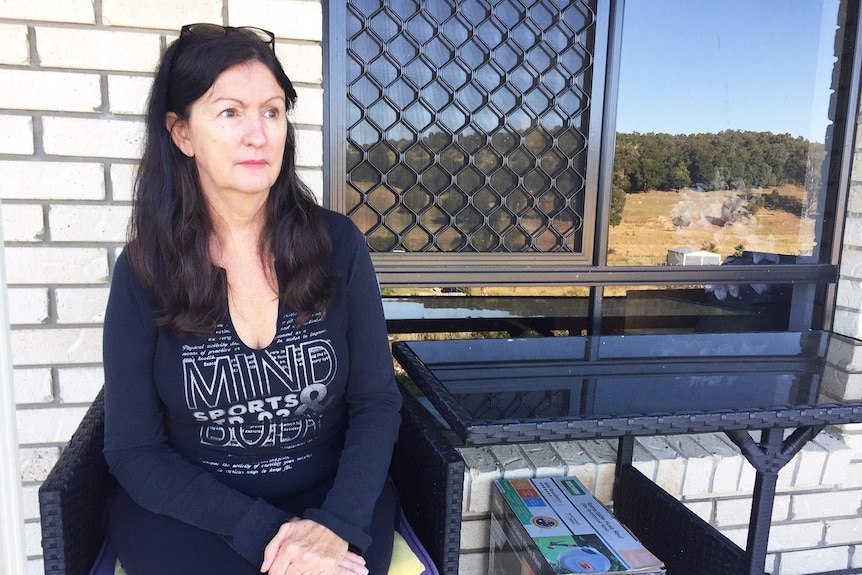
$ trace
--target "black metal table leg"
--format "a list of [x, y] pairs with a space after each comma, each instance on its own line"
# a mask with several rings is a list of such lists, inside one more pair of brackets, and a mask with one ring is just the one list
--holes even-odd
[[624, 466], [632, 464], [633, 458], [633, 449], [635, 438], [630, 435], [624, 435], [619, 438], [613, 489], [613, 500], [617, 501], [620, 495], [619, 491], [621, 483], [621, 475]]
[[746, 575], [763, 575], [765, 566], [778, 473], [802, 447], [822, 430], [824, 426], [811, 426], [796, 429], [787, 439], [783, 438], [785, 430], [781, 428], [763, 429], [761, 433], [760, 442], [756, 443], [747, 431], [727, 431], [726, 435], [739, 447], [742, 453], [756, 470], [755, 482], [745, 556]]

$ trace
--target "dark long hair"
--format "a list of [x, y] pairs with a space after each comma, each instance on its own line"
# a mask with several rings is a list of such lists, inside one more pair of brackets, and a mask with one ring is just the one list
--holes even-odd
[[[159, 324], [178, 334], [211, 335], [227, 310], [227, 280], [225, 271], [212, 263], [209, 246], [214, 229], [201, 188], [195, 162], [174, 145], [166, 125], [167, 114], [172, 111], [181, 119], [188, 119], [190, 105], [207, 91], [222, 72], [233, 65], [254, 61], [262, 63], [268, 67], [285, 93], [288, 111], [296, 104], [296, 93], [271, 47], [253, 33], [233, 29], [223, 35], [183, 34], [168, 47], [159, 66], [150, 94], [146, 119], [146, 143], [136, 180], [132, 216], [126, 253], [133, 272], [155, 298], [161, 310]], [[298, 323], [303, 323], [316, 313], [323, 313], [334, 292], [333, 284], [322, 266], [333, 249], [322, 211], [296, 173], [295, 157], [296, 135], [289, 121], [282, 168], [268, 196], [264, 224], [260, 240], [260, 254], [273, 256], [281, 305], [298, 312]]]

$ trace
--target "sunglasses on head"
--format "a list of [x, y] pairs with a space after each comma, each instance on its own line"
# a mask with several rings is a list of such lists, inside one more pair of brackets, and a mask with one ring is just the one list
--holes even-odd
[[275, 34], [262, 28], [246, 26], [240, 27], [226, 26], [210, 23], [196, 23], [184, 25], [181, 29], [180, 37], [191, 35], [205, 37], [215, 37], [224, 36], [233, 33], [237, 33], [252, 34], [269, 45], [274, 51], [275, 47]]

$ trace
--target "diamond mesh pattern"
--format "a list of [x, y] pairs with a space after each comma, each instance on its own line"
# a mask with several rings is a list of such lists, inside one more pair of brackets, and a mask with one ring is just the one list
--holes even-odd
[[586, 154], [595, 26], [595, 0], [451, 0], [419, 1], [349, 0], [347, 14], [347, 213], [365, 234], [372, 251], [447, 252], [578, 252], [582, 251]]

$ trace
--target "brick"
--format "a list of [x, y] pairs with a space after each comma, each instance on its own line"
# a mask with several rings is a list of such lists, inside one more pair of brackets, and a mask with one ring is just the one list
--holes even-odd
[[830, 571], [842, 570], [848, 568], [849, 551], [848, 547], [827, 547], [829, 548], [809, 549], [798, 551], [790, 551], [781, 553], [781, 575], [806, 575]]
[[[814, 443], [809, 442], [794, 458], [797, 464], [793, 479], [793, 487], [819, 487], [820, 483], [829, 453], [822, 447]], [[792, 461], [786, 465], [789, 467], [794, 463]]]
[[789, 549], [814, 548], [818, 547], [823, 539], [824, 525], [822, 522], [807, 522], [805, 523], [773, 524], [770, 529], [769, 538], [769, 547], [770, 551], [781, 551]]
[[40, 447], [38, 448], [25, 448], [19, 449], [19, 461], [20, 477], [22, 482], [39, 482], [43, 481], [59, 458], [60, 450], [55, 447]]
[[101, 336], [102, 330], [98, 328], [68, 328], [64, 329], [16, 330], [11, 335], [12, 358], [16, 366], [34, 366], [66, 364], [97, 363], [101, 361]]
[[296, 87], [297, 95], [297, 104], [290, 121], [299, 125], [305, 125], [322, 126], [324, 113], [323, 102], [323, 92], [322, 88], [298, 86]]
[[102, 105], [100, 82], [98, 75], [65, 72], [5, 69], [0, 71], [0, 86], [15, 86], [14, 90], [5, 89], [0, 91], [0, 108], [14, 110], [58, 111], [71, 112], [92, 112]]
[[131, 207], [127, 206], [95, 205], [52, 205], [48, 213], [49, 225], [52, 242], [109, 242], [124, 243], [127, 235], [128, 222], [131, 214]]
[[312, 167], [322, 166], [323, 160], [323, 142], [321, 130], [297, 129], [297, 166]]
[[524, 444], [521, 447], [527, 459], [535, 470], [535, 476], [540, 477], [561, 476], [565, 474], [565, 466], [561, 457], [546, 443], [538, 443], [534, 444]]
[[22, 512], [25, 520], [30, 519], [40, 519], [40, 514], [38, 498], [38, 486], [32, 485], [28, 486], [23, 486], [21, 490], [22, 494]]
[[[842, 257], [839, 272], [839, 277], [862, 278], [862, 250], [849, 246], [845, 246], [842, 251]], [[862, 204], [862, 195], [860, 195], [859, 203]]]
[[490, 540], [490, 524], [488, 520], [471, 520], [462, 522], [461, 526], [460, 547], [461, 551], [468, 550], [473, 550], [488, 551]]
[[110, 168], [110, 177], [113, 201], [130, 202], [133, 197], [134, 184], [137, 172], [137, 164], [127, 164], [113, 163]]
[[299, 44], [278, 42], [276, 46], [276, 53], [284, 68], [286, 73], [293, 83], [322, 85], [323, 56], [321, 46], [314, 44]]
[[263, 27], [270, 30], [280, 38], [300, 40], [320, 41], [322, 37], [322, 9], [320, 3], [316, 2], [281, 0], [228, 0], [229, 24], [234, 26], [251, 25]]
[[50, 368], [22, 368], [13, 370], [13, 375], [15, 398], [16, 404], [45, 403], [53, 402], [52, 377]]
[[836, 308], [833, 320], [833, 332], [850, 337], [862, 339], [862, 314], [855, 310]]
[[821, 388], [821, 393], [826, 397], [835, 400], [857, 400], [862, 399], [862, 374], [858, 373], [849, 373], [838, 368], [832, 365], [826, 365], [823, 372]]
[[299, 176], [312, 192], [317, 202], [322, 205], [323, 203], [323, 175], [321, 169], [304, 169], [298, 168], [297, 172]]
[[490, 508], [491, 489], [493, 489], [493, 481], [502, 478], [502, 472], [499, 468], [497, 461], [487, 448], [460, 448], [459, 451], [465, 462], [465, 475], [469, 476], [469, 489], [465, 492], [463, 508], [463, 514], [487, 514]]
[[662, 437], [655, 436], [641, 438], [642, 445], [657, 459], [656, 484], [675, 497], [681, 496], [683, 477], [686, 462], [672, 446]]
[[847, 215], [844, 233], [843, 246], [845, 249], [851, 246], [858, 247], [862, 247], [862, 216], [852, 213]]
[[459, 554], [459, 558], [458, 575], [487, 575], [488, 571], [488, 552], [482, 553], [463, 553]]
[[22, 445], [52, 443], [63, 444], [67, 443], [72, 434], [79, 424], [86, 412], [86, 407], [54, 407], [47, 409], [34, 409], [20, 410], [16, 411], [19, 441]]
[[[843, 483], [843, 486], [847, 488], [855, 488], [859, 487], [862, 488], [862, 460], [858, 461], [852, 461], [848, 467], [847, 477]], [[856, 451], [857, 453], [862, 450], [862, 449]]]
[[[739, 490], [746, 493], [749, 493], [753, 491], [756, 477], [756, 470], [752, 465], [745, 460], [743, 460], [739, 481]], [[779, 478], [782, 477], [781, 472], [779, 472]]]
[[554, 450], [560, 457], [567, 469], [567, 476], [578, 478], [589, 490], [594, 491], [596, 482], [597, 466], [595, 461], [584, 449], [580, 441], [565, 441], [563, 442], [553, 442], [551, 445]]
[[744, 550], [746, 546], [747, 536], [747, 526], [743, 528], [721, 529], [720, 532], [738, 546]]
[[714, 469], [714, 459], [693, 437], [683, 436], [670, 436], [665, 438], [672, 448], [686, 459], [682, 489], [682, 495], [686, 497], [709, 493]]
[[29, 63], [30, 57], [28, 37], [28, 31], [26, 25], [10, 24], [0, 24], [0, 64], [19, 65], [24, 65]]
[[708, 523], [712, 521], [713, 504], [709, 501], [687, 501], [683, 503], [687, 508], [704, 521]]
[[58, 378], [61, 402], [65, 404], [76, 403], [91, 403], [103, 386], [104, 382], [104, 373], [102, 367], [81, 367], [77, 368], [59, 368], [58, 373]]
[[108, 107], [111, 112], [117, 114], [124, 114], [145, 115], [146, 107], [150, 89], [153, 81], [153, 77], [127, 76], [110, 75], [108, 79]]
[[74, 284], [105, 283], [108, 277], [107, 258], [107, 250], [100, 248], [23, 247], [7, 247], [5, 253], [7, 280], [10, 285], [21, 284]]
[[28, 557], [42, 554], [41, 541], [41, 530], [40, 523], [36, 522], [26, 522], [24, 526], [25, 546], [25, 551]]
[[488, 448], [497, 461], [499, 467], [503, 473], [503, 477], [507, 479], [512, 479], [527, 478], [535, 476], [535, 470], [519, 446], [515, 445], [501, 445], [497, 446], [492, 446]]
[[816, 493], [796, 494], [792, 496], [792, 517], [796, 520], [823, 518], [833, 518], [858, 515], [862, 506], [862, 490], [857, 490]]
[[43, 145], [46, 153], [61, 156], [75, 156], [106, 157], [129, 159], [138, 159], [142, 153], [143, 123], [138, 121], [76, 118], [45, 117], [43, 121]]
[[106, 30], [36, 27], [36, 44], [41, 67], [53, 68], [122, 71], [152, 72], [156, 67], [160, 54], [160, 35], [155, 33], [128, 32], [116, 29]]
[[[744, 525], [748, 525], [751, 515], [751, 497], [746, 497], [742, 498], [720, 499], [715, 501], [715, 525], [719, 527], [731, 527]], [[772, 521], [778, 521], [787, 518], [787, 510], [789, 503], [789, 497], [783, 497], [783, 503], [774, 505], [772, 515]]]
[[2, 176], [0, 183], [0, 197], [5, 200], [12, 199], [49, 200], [99, 200], [105, 197], [104, 171], [102, 165], [97, 163], [33, 161], [0, 161], [0, 172]]
[[35, 149], [34, 146], [33, 125], [32, 118], [28, 116], [0, 115], [0, 154], [9, 154], [32, 155]]
[[859, 545], [862, 541], [862, 521], [858, 516], [851, 519], [830, 520], [826, 522], [826, 528], [825, 541], [826, 545], [854, 544]]
[[790, 518], [790, 509], [791, 497], [788, 495], [779, 495], [774, 498], [772, 517], [772, 522], [783, 521], [788, 521]]
[[44, 575], [45, 571], [44, 565], [44, 561], [42, 557], [36, 558], [28, 558], [27, 563], [27, 575]]
[[836, 297], [836, 305], [853, 309], [854, 308], [858, 309], [859, 302], [862, 302], [862, 281], [856, 279], [844, 278], [838, 282], [838, 287]]
[[49, 318], [48, 301], [48, 290], [44, 288], [11, 288], [7, 291], [9, 311], [9, 320], [12, 325], [42, 324]]
[[710, 433], [693, 436], [698, 443], [709, 453], [716, 457], [712, 483], [710, 490], [715, 493], [723, 493], [736, 492], [738, 488], [739, 477], [743, 463], [743, 458], [736, 448], [730, 445], [724, 438], [724, 434]]
[[56, 292], [57, 312], [57, 321], [61, 324], [71, 323], [76, 324], [101, 324], [104, 320], [104, 314], [109, 292], [108, 287], [87, 287], [85, 288], [58, 288]]
[[826, 430], [815, 436], [812, 442], [825, 450], [827, 454], [827, 460], [824, 466], [821, 482], [826, 485], [839, 485], [843, 484], [847, 477], [849, 472], [852, 453], [838, 436], [830, 430]]
[[222, 22], [221, 10], [222, 4], [221, 0], [198, 0], [181, 2], [174, 0], [152, 0], [143, 3], [136, 0], [103, 0], [102, 5], [103, 22], [108, 25], [165, 29], [178, 31], [182, 25], [192, 22]]
[[61, 2], [46, 0], [4, 0], [2, 4], [3, 17], [10, 19], [78, 23], [95, 23], [94, 4], [92, 0], [65, 0]]
[[[849, 212], [858, 213], [862, 213], [862, 186], [858, 185], [859, 184], [854, 185], [851, 183], [849, 191], [847, 208]], [[862, 176], [862, 172], [858, 171], [856, 167], [862, 158], [862, 154], [857, 151], [854, 157], [854, 170], [853, 179], [857, 180]]]
[[42, 206], [38, 205], [6, 204], [2, 206], [3, 239], [7, 242], [42, 242], [45, 233], [43, 211]]
[[845, 338], [834, 337], [829, 340], [827, 352], [827, 363], [847, 372], [862, 372], [862, 342], [856, 340]]

